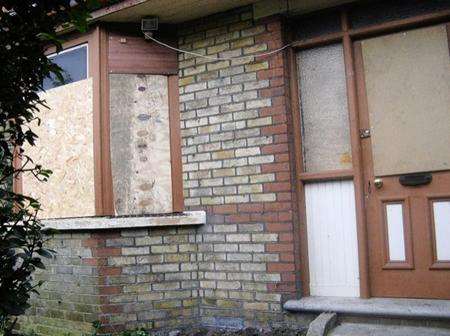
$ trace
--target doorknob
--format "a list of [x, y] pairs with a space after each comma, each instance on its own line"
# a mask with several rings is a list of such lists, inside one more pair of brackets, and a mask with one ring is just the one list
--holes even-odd
[[383, 180], [380, 178], [375, 178], [374, 181], [374, 186], [378, 189], [380, 189], [383, 185]]

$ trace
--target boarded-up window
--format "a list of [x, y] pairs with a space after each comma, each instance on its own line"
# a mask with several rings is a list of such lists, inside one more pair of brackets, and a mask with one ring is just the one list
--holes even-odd
[[342, 45], [338, 44], [302, 51], [298, 55], [302, 128], [302, 136], [304, 167], [305, 172], [316, 172], [351, 168], [351, 155], [345, 74]]
[[361, 41], [369, 111], [374, 168], [375, 175], [379, 176], [450, 169], [450, 68], [448, 40], [446, 25], [420, 29]]
[[39, 116], [43, 123], [38, 127], [37, 122], [32, 125], [32, 129], [39, 137], [35, 147], [26, 146], [25, 151], [37, 164], [41, 164], [45, 168], [49, 169], [54, 172], [47, 183], [38, 182], [31, 174], [23, 174], [23, 185], [24, 193], [40, 200], [42, 205], [42, 212], [38, 215], [42, 218], [54, 218], [91, 216], [95, 215], [94, 170], [93, 137], [93, 82], [91, 77], [83, 80], [54, 88], [40, 94], [41, 98], [45, 100], [50, 109], [42, 107]]
[[154, 75], [110, 74], [110, 114], [111, 136], [111, 160], [113, 184], [115, 213], [119, 215], [172, 212], [172, 190], [168, 92], [168, 76]]

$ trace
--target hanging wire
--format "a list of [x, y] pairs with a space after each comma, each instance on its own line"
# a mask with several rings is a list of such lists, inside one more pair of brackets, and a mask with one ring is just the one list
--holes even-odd
[[230, 60], [247, 59], [250, 57], [263, 57], [272, 55], [282, 51], [292, 45], [291, 43], [284, 45], [284, 46], [269, 52], [262, 53], [258, 54], [253, 54], [245, 56], [225, 57], [217, 57], [204, 55], [197, 53], [176, 48], [156, 39], [148, 33], [144, 32], [145, 37], [153, 41], [158, 44], [178, 52], [208, 59], [213, 61], [226, 60]]

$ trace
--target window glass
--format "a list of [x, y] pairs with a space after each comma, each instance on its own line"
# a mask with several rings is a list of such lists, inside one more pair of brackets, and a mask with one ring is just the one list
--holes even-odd
[[62, 68], [62, 74], [64, 79], [62, 82], [53, 74], [49, 77], [44, 80], [43, 86], [44, 90], [47, 90], [63, 85], [82, 80], [87, 78], [88, 69], [87, 58], [87, 45], [83, 45], [72, 48], [63, 51], [58, 54], [53, 55], [49, 56], [51, 60]]
[[304, 167], [305, 172], [317, 172], [333, 170], [348, 169], [352, 167], [346, 83], [343, 55], [343, 49], [341, 44], [337, 44], [311, 49], [299, 52], [298, 57], [302, 128], [302, 136]]

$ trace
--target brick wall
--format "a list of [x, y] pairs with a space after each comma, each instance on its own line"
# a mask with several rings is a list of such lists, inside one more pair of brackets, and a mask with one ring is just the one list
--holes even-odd
[[176, 327], [193, 323], [198, 319], [198, 297], [196, 228], [173, 227], [164, 227], [159, 229], [109, 231], [103, 230], [92, 233], [80, 233], [56, 234], [49, 242], [50, 247], [57, 251], [56, 258], [46, 261], [46, 271], [36, 274], [36, 280], [44, 280], [45, 284], [40, 291], [41, 295], [33, 299], [32, 306], [25, 318], [21, 320], [21, 330], [33, 330], [38, 334], [51, 335], [81, 335], [92, 330], [92, 321], [100, 320], [103, 332], [113, 332], [140, 327], [155, 329]]
[[192, 209], [205, 209], [208, 215], [208, 222], [200, 234], [199, 255], [199, 271], [201, 306], [200, 313], [202, 321], [207, 324], [229, 326], [264, 325], [280, 318], [281, 302], [295, 295], [296, 289], [291, 175], [288, 137], [285, 68], [284, 53], [256, 58], [251, 55], [276, 49], [283, 45], [281, 21], [278, 17], [254, 22], [251, 9], [247, 7], [184, 24], [179, 29], [179, 48], [214, 57], [242, 56], [242, 59], [214, 61], [185, 54], [179, 55], [180, 99], [185, 204]]
[[65, 234], [59, 234], [49, 241], [49, 247], [57, 251], [57, 257], [51, 260], [43, 259], [46, 265], [46, 270], [37, 272], [35, 276], [36, 281], [41, 280], [45, 282], [39, 291], [40, 295], [33, 298], [26, 317], [20, 320], [21, 330], [28, 332], [32, 330], [39, 334], [50, 335], [63, 335], [70, 330], [77, 335], [91, 331], [91, 322], [97, 319], [100, 308], [99, 290], [98, 286], [99, 278], [96, 266], [87, 260], [93, 260], [93, 251], [84, 246], [84, 241], [90, 239], [91, 235], [87, 233], [69, 233]]
[[22, 323], [23, 328], [32, 327], [41, 334], [67, 334], [67, 328], [75, 335], [88, 331], [93, 320], [101, 320], [105, 333], [140, 327], [150, 329], [171, 328], [194, 323], [216, 326], [237, 327], [253, 326], [266, 327], [278, 323], [288, 323], [292, 319], [281, 310], [284, 301], [297, 295], [298, 259], [296, 252], [293, 191], [288, 122], [289, 116], [287, 74], [284, 53], [255, 58], [254, 54], [273, 50], [283, 45], [281, 19], [274, 17], [254, 22], [251, 9], [246, 7], [179, 25], [179, 44], [181, 48], [212, 56], [243, 56], [239, 59], [215, 61], [179, 54], [180, 100], [185, 205], [189, 209], [204, 209], [207, 213], [207, 224], [197, 228], [166, 228], [143, 230], [105, 230], [88, 233], [57, 234], [51, 242], [58, 254], [39, 278], [47, 281], [40, 298], [35, 300], [29, 315]]

